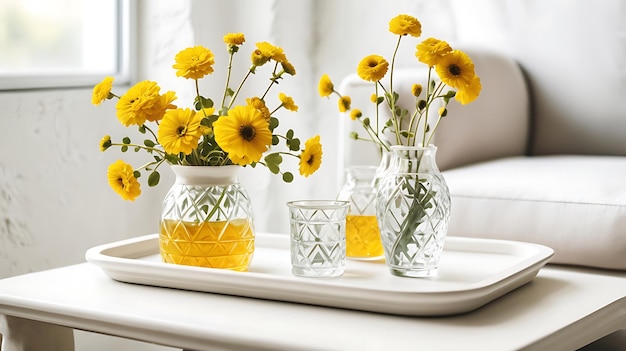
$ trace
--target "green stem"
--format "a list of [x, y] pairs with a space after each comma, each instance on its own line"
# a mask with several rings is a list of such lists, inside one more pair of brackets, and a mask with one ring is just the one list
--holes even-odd
[[229, 60], [227, 70], [227, 77], [223, 96], [220, 105], [220, 109], [224, 108], [225, 101], [228, 94], [228, 91], [231, 77], [232, 69], [232, 63], [234, 55], [234, 52], [230, 52]]

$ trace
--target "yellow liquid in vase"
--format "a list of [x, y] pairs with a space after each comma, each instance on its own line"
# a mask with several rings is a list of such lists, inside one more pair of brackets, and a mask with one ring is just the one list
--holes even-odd
[[377, 221], [376, 216], [352, 215], [346, 215], [346, 256], [350, 258], [361, 259], [379, 259], [383, 257], [384, 253]]
[[161, 256], [164, 262], [185, 265], [215, 268], [221, 268], [239, 271], [246, 271], [251, 262], [254, 249], [254, 237], [252, 222], [246, 219], [237, 219], [229, 221], [203, 222], [187, 222], [167, 219], [161, 221], [159, 241]]

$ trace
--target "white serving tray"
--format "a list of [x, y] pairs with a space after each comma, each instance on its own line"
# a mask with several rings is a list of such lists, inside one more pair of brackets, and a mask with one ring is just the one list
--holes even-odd
[[248, 272], [237, 272], [228, 270], [196, 267], [162, 263], [159, 254], [157, 233], [94, 247], [86, 251], [86, 260], [98, 266], [111, 278], [123, 282], [283, 301], [403, 315], [429, 316], [458, 314], [471, 311], [531, 281], [554, 254], [552, 249], [541, 245], [512, 241], [451, 237], [446, 239], [437, 276], [428, 278], [409, 278], [393, 276], [383, 261], [362, 261], [348, 260], [344, 275], [336, 278], [306, 278], [292, 275], [289, 248], [289, 236], [284, 234], [257, 233], [254, 257]]

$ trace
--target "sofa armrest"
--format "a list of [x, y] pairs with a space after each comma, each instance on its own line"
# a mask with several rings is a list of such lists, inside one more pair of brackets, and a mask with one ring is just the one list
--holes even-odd
[[[463, 49], [473, 60], [477, 75], [481, 78], [482, 90], [479, 98], [470, 104], [463, 106], [454, 100], [448, 105], [448, 116], [441, 123], [433, 140], [438, 149], [437, 155], [439, 167], [444, 170], [461, 166], [505, 157], [526, 155], [529, 138], [530, 123], [529, 119], [530, 107], [529, 96], [525, 79], [519, 66], [512, 58], [490, 51], [475, 49]], [[396, 69], [394, 76], [394, 90], [400, 94], [399, 104], [413, 112], [413, 99], [403, 99], [403, 96], [411, 96], [411, 86], [416, 83], [425, 85], [427, 80], [427, 69], [420, 63], [419, 68], [405, 69]], [[369, 98], [373, 91], [372, 83], [361, 80], [357, 75], [353, 74], [344, 78], [339, 88], [340, 93], [352, 97], [354, 107], [371, 106]], [[368, 162], [374, 149], [369, 145], [354, 145], [355, 141], [347, 140], [343, 146], [345, 160], [363, 164]], [[350, 131], [362, 132], [357, 125], [348, 118], [341, 118], [340, 135], [339, 140], [343, 140]], [[363, 111], [368, 117], [374, 114], [370, 111]]]

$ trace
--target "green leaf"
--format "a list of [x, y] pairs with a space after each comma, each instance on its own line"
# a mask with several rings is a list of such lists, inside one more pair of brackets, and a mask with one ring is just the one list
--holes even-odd
[[274, 135], [272, 135], [272, 145], [278, 145], [280, 141], [278, 136]]
[[277, 118], [273, 117], [271, 117], [269, 123], [269, 128], [272, 132], [279, 124], [279, 120]]
[[133, 176], [136, 178], [140, 178], [141, 174], [140, 171], [135, 170], [134, 172], [133, 170]]
[[289, 129], [286, 134], [286, 138], [288, 139], [292, 139], [294, 136], [294, 131], [291, 129]]
[[199, 111], [203, 108], [210, 108], [214, 106], [213, 102], [210, 98], [206, 98], [201, 96], [196, 96], [195, 100], [194, 101], [194, 105], [195, 109]]
[[145, 134], [146, 132], [146, 126], [142, 124], [142, 125], [138, 127], [138, 131], [142, 134]]
[[282, 176], [284, 182], [289, 183], [291, 183], [293, 181], [294, 177], [292, 173], [290, 172], [285, 172]]
[[148, 185], [151, 187], [155, 186], [159, 183], [160, 179], [160, 175], [159, 172], [155, 171], [154, 171], [149, 175], [148, 180]]
[[127, 152], [128, 150], [128, 146], [124, 145], [123, 146], [122, 145], [120, 149], [121, 151], [122, 152]]
[[128, 137], [124, 137], [122, 140], [123, 144], [129, 144], [131, 143], [131, 139]]
[[297, 138], [296, 138], [289, 140], [288, 143], [289, 150], [294, 151], [299, 151], [300, 149], [301, 143], [299, 139]]
[[278, 153], [272, 153], [270, 154], [266, 155], [264, 159], [266, 163], [271, 163], [278, 164], [282, 163], [283, 159], [281, 155]]
[[144, 140], [144, 145], [147, 147], [154, 147], [156, 144], [152, 141], [153, 140], [148, 139]]

